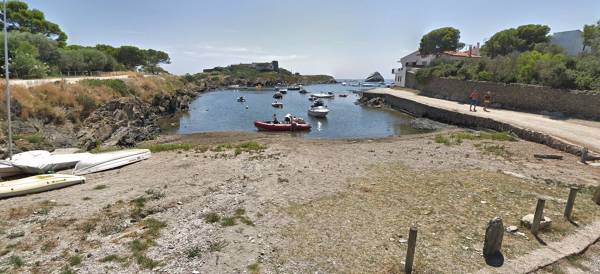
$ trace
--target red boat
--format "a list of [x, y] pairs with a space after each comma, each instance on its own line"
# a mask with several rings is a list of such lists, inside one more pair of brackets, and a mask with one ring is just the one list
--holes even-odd
[[278, 123], [276, 124], [270, 121], [255, 121], [254, 124], [257, 129], [267, 131], [306, 131], [311, 129], [311, 125], [307, 123], [294, 123], [296, 122], [288, 123]]

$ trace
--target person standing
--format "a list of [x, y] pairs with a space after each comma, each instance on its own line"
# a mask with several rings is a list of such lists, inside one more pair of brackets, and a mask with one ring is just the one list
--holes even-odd
[[476, 108], [478, 104], [479, 96], [479, 92], [475, 89], [473, 89], [469, 96], [470, 102], [470, 111], [476, 112], [477, 111]]
[[486, 91], [488, 92], [484, 95], [484, 105], [483, 109], [485, 112], [489, 112], [489, 110], [487, 109], [491, 104], [492, 96], [490, 91]]

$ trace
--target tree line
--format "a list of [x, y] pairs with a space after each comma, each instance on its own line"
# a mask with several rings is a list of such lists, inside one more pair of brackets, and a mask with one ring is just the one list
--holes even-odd
[[[550, 86], [556, 88], [561, 88], [585, 90], [600, 90], [600, 20], [597, 23], [583, 26], [583, 44], [580, 54], [573, 56], [567, 54], [563, 48], [551, 43], [550, 29], [547, 25], [530, 24], [502, 30], [494, 34], [481, 48], [481, 58], [468, 58], [461, 60], [453, 60], [446, 58], [438, 58], [428, 67], [417, 72], [418, 81], [425, 82], [432, 77], [452, 77], [467, 80], [491, 81], [506, 83], [520, 83]], [[419, 50], [422, 55], [434, 54], [439, 55], [446, 51], [452, 51], [461, 49], [465, 46], [460, 41], [460, 31], [454, 28], [448, 27], [432, 31], [422, 37]]]
[[[7, 20], [9, 59], [9, 72], [12, 78], [42, 78], [48, 76], [54, 76], [76, 74], [90, 74], [97, 71], [104, 71], [104, 72], [139, 69], [151, 73], [165, 72], [159, 64], [170, 64], [170, 56], [165, 52], [152, 49], [143, 49], [133, 46], [126, 46], [114, 47], [110, 45], [99, 44], [95, 46], [67, 45], [67, 36], [58, 25], [45, 19], [44, 13], [36, 9], [30, 9], [26, 3], [19, 1], [8, 1], [7, 6]], [[4, 65], [4, 55], [0, 54], [0, 64]], [[0, 42], [0, 51], [4, 51], [4, 44]], [[0, 39], [4, 39], [3, 34], [0, 34]], [[4, 69], [0, 74], [4, 76]], [[1, 21], [0, 27], [4, 27]]]

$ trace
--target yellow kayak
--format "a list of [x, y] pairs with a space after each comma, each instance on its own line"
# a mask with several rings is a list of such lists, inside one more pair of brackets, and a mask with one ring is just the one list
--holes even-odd
[[48, 174], [44, 175], [38, 175], [16, 180], [0, 182], [0, 198], [3, 198], [17, 196], [35, 193], [51, 190], [65, 187], [85, 182], [85, 177], [80, 176], [61, 174]]

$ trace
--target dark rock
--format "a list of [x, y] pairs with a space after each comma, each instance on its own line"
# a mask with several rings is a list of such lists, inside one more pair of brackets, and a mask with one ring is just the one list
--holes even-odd
[[452, 128], [453, 126], [442, 123], [425, 118], [416, 118], [410, 122], [410, 126], [415, 129], [426, 130], [437, 130], [441, 129]]
[[365, 79], [365, 82], [384, 82], [384, 79], [382, 75], [378, 72], [374, 72]]
[[92, 149], [101, 144], [108, 146], [132, 146], [137, 142], [154, 138], [160, 131], [157, 120], [158, 116], [154, 113], [155, 109], [151, 105], [133, 97], [126, 97], [113, 100], [91, 113], [89, 117], [83, 122], [83, 126], [77, 136], [83, 148], [87, 150]]

